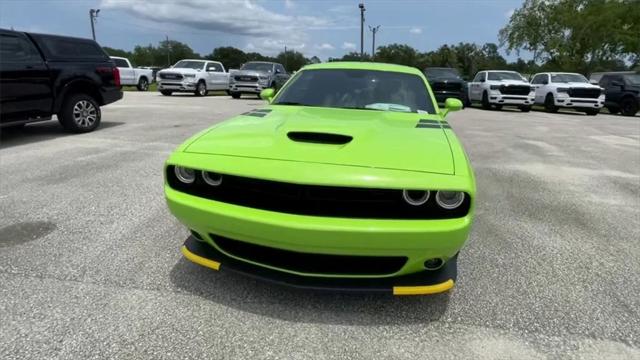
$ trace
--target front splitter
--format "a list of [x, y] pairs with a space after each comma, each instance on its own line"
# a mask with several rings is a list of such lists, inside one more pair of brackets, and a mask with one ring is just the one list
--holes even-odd
[[190, 236], [185, 242], [181, 250], [184, 256], [190, 261], [217, 271], [231, 271], [269, 282], [302, 289], [338, 292], [363, 292], [386, 293], [397, 295], [425, 295], [445, 292], [453, 288], [457, 277], [457, 255], [447, 261], [442, 268], [432, 271], [425, 271], [404, 276], [380, 278], [332, 278], [312, 276], [303, 276], [275, 270], [252, 264], [229, 257], [208, 244]]

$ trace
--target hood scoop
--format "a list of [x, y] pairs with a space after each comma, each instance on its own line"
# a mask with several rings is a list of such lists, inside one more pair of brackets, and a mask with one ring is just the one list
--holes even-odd
[[311, 132], [293, 131], [287, 133], [288, 138], [293, 141], [299, 142], [314, 143], [318, 144], [341, 145], [347, 144], [353, 140], [352, 136], [337, 134], [317, 132]]

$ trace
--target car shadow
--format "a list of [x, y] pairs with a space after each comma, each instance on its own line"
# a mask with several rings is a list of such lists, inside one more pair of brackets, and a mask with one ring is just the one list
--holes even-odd
[[[28, 124], [21, 128], [6, 128], [0, 129], [0, 149], [9, 148], [15, 146], [23, 145], [36, 142], [49, 140], [57, 138], [77, 135], [72, 133], [65, 131], [58, 121], [52, 120], [54, 121], [48, 121]], [[109, 128], [125, 124], [124, 122], [102, 121], [100, 125], [95, 131], [100, 131]]]
[[170, 280], [178, 289], [216, 303], [245, 312], [287, 321], [306, 323], [317, 323], [343, 325], [376, 325], [426, 323], [439, 320], [447, 309], [450, 293], [426, 296], [415, 296], [395, 297], [390, 294], [352, 293], [340, 293], [297, 289], [258, 280], [230, 272], [217, 272], [192, 263], [182, 257], [170, 271]]

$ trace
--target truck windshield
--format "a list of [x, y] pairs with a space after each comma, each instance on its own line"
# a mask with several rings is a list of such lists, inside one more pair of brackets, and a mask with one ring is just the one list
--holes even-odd
[[199, 69], [203, 69], [205, 62], [201, 61], [193, 61], [181, 60], [176, 63], [173, 67], [176, 68], [180, 68]]
[[457, 70], [450, 68], [429, 68], [425, 69], [425, 74], [427, 78], [434, 79], [438, 78], [449, 79], [460, 79], [460, 77], [457, 71]]
[[488, 80], [500, 81], [503, 80], [514, 80], [525, 81], [525, 79], [519, 74], [515, 72], [488, 72]]
[[627, 83], [627, 84], [636, 86], [640, 85], [640, 74], [632, 74], [628, 75], [625, 75], [624, 78]]
[[244, 64], [241, 68], [241, 70], [252, 70], [262, 72], [272, 72], [273, 64], [267, 63], [250, 63], [252, 62]]
[[588, 83], [588, 81], [583, 75], [577, 74], [552, 74], [551, 77], [551, 82], [554, 83], [566, 83], [573, 82]]
[[276, 97], [274, 104], [371, 110], [406, 112], [420, 112], [435, 113], [433, 104], [430, 99], [426, 85], [422, 78], [416, 75], [398, 72], [352, 69], [318, 69], [316, 70], [304, 70], [297, 74], [287, 86]]

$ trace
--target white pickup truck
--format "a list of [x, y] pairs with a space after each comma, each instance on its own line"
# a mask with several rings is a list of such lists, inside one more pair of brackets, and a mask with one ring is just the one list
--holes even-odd
[[521, 111], [526, 112], [530, 111], [534, 101], [535, 92], [531, 85], [523, 76], [516, 72], [512, 71], [491, 71], [479, 71], [472, 82], [468, 83], [468, 97], [470, 102], [480, 102], [484, 109], [489, 109], [493, 108], [500, 109], [504, 105], [509, 105], [518, 107]]
[[111, 57], [119, 71], [121, 84], [125, 86], [136, 86], [139, 91], [147, 91], [151, 82], [153, 82], [153, 71], [149, 69], [135, 68], [131, 65], [131, 62], [127, 58], [119, 57]]
[[205, 96], [210, 91], [219, 90], [228, 91], [229, 87], [229, 74], [221, 63], [216, 61], [194, 59], [186, 59], [179, 61], [169, 69], [163, 69], [157, 73], [156, 78], [158, 85], [158, 89], [163, 95], [168, 96], [175, 92], [192, 92], [197, 96]]
[[597, 115], [605, 102], [605, 98], [604, 89], [597, 85], [591, 84], [583, 75], [575, 73], [560, 73], [551, 72], [547, 73], [540, 73], [533, 76], [531, 83], [535, 89], [535, 103], [544, 105], [546, 111], [553, 113], [557, 112], [559, 108], [573, 108], [579, 111], [583, 111], [589, 115]]

